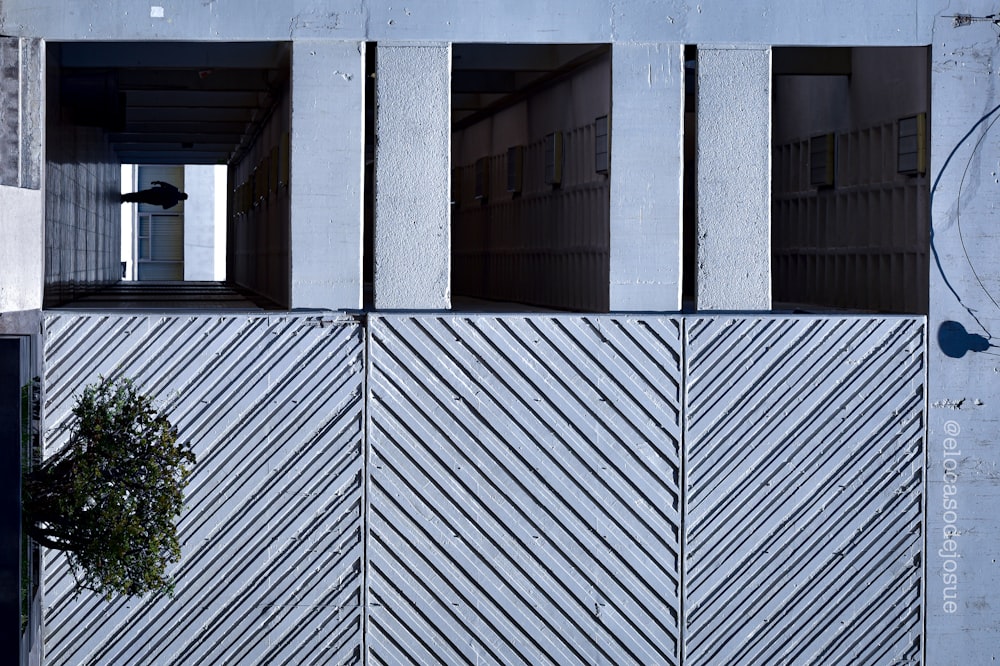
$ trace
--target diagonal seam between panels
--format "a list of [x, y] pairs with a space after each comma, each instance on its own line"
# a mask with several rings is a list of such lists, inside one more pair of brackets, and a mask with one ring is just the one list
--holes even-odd
[[689, 425], [690, 417], [688, 413], [690, 365], [688, 350], [689, 342], [689, 331], [691, 319], [687, 317], [680, 317], [678, 325], [680, 361], [679, 424], [680, 428], [678, 450], [680, 455], [678, 488], [680, 504], [678, 551], [679, 557], [678, 575], [679, 589], [677, 608], [679, 617], [678, 628], [678, 664], [687, 664], [688, 623], [687, 616], [688, 578], [687, 553], [688, 547], [689, 483], [688, 479], [689, 435]]

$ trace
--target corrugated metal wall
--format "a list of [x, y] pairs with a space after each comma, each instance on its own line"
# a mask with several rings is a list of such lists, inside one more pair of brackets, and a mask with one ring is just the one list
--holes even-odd
[[375, 317], [371, 319], [370, 427], [369, 608], [368, 650], [372, 663], [576, 663], [677, 663], [679, 633], [679, 491], [680, 323], [669, 318], [497, 317]]
[[198, 462], [188, 490], [186, 513], [179, 524], [183, 553], [177, 572], [177, 594], [171, 599], [154, 597], [106, 602], [92, 594], [73, 599], [70, 574], [63, 557], [50, 555], [45, 564], [45, 636], [47, 664], [163, 664], [334, 663], [359, 658], [362, 613], [362, 460], [364, 345], [361, 327], [352, 321], [326, 321], [316, 316], [259, 315], [49, 315], [46, 320], [46, 423], [49, 436], [68, 416], [76, 392], [99, 376], [130, 376], [159, 397], [181, 433], [194, 444]]
[[920, 657], [922, 516], [924, 445], [924, 325], [919, 318], [809, 317], [718, 318], [686, 319], [686, 424], [685, 607], [687, 664], [869, 664], [910, 663]]
[[131, 374], [164, 398], [184, 432], [198, 444], [199, 462], [181, 529], [185, 547], [175, 598], [106, 603], [87, 596], [72, 601], [64, 562], [48, 558], [46, 642], [49, 663], [686, 663], [883, 663], [920, 660], [923, 503], [925, 323], [914, 317], [835, 317], [507, 316], [369, 315], [365, 383], [363, 330], [354, 321], [327, 322], [312, 316], [50, 316], [47, 322], [47, 426], [63, 422], [73, 394], [100, 372]]

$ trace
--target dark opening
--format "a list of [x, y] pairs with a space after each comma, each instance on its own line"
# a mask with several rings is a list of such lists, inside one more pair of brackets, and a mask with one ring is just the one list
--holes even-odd
[[774, 84], [772, 205], [773, 296], [776, 308], [835, 309], [920, 314], [927, 313], [929, 242], [929, 49], [922, 47], [860, 48], [774, 48]]
[[453, 49], [452, 94], [452, 280], [453, 306], [460, 310], [488, 300], [486, 307], [498, 307], [500, 303], [577, 311], [604, 311], [608, 310], [609, 214], [611, 60], [609, 45], [576, 44], [518, 45], [511, 44], [454, 44]]
[[[61, 306], [121, 282], [121, 164], [168, 168], [183, 165], [227, 165], [228, 181], [221, 195], [228, 199], [227, 283], [214, 285], [249, 305], [288, 306], [288, 155], [290, 47], [288, 43], [222, 43], [158, 42], [154, 48], [143, 42], [56, 42], [47, 44], [46, 137], [46, 307]], [[157, 218], [162, 239], [159, 255], [174, 257], [173, 234], [181, 222]], [[205, 289], [206, 284], [172, 286], [176, 298], [187, 301], [184, 307], [199, 307], [195, 291]], [[176, 216], [181, 207], [166, 210]]]

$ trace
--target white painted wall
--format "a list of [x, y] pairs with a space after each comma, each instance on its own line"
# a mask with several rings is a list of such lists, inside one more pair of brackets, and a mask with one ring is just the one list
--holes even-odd
[[0, 312], [38, 309], [42, 307], [45, 270], [44, 226], [40, 222], [43, 218], [43, 191], [16, 187], [0, 186], [0, 243]]
[[[124, 280], [135, 280], [135, 251], [134, 242], [135, 218], [134, 214], [135, 206], [126, 202], [121, 204], [121, 259], [126, 265]], [[120, 171], [121, 175], [121, 193], [124, 194], [135, 191], [135, 165], [123, 164]]]
[[184, 170], [184, 190], [188, 195], [188, 199], [184, 203], [184, 281], [212, 281], [215, 277], [215, 258], [216, 214], [215, 165], [185, 165]]

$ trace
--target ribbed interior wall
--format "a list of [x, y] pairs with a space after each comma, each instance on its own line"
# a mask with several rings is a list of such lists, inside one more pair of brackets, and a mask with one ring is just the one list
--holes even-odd
[[369, 315], [366, 332], [358, 323], [292, 315], [109, 316], [81, 314], [46, 317], [45, 424], [49, 437], [66, 419], [74, 395], [100, 374], [134, 376], [163, 403], [200, 456], [180, 526], [184, 552], [177, 570], [177, 596], [105, 601], [88, 594], [74, 600], [64, 559], [49, 552], [45, 569], [46, 655], [52, 664], [323, 663], [595, 663], [638, 664], [917, 663], [921, 661], [926, 344], [923, 318], [894, 316]]
[[893, 122], [837, 134], [836, 141], [836, 175], [833, 187], [818, 189], [810, 184], [809, 140], [794, 141], [775, 147], [773, 173], [773, 295], [775, 302], [886, 312], [922, 314], [927, 312], [929, 243], [929, 188], [927, 175], [912, 176], [897, 174], [897, 128]]
[[476, 199], [476, 165], [458, 166], [452, 192], [457, 204], [452, 218], [453, 258], [453, 288], [456, 294], [575, 310], [600, 311], [608, 310], [609, 240], [609, 179], [594, 172], [594, 126], [593, 122], [565, 133], [563, 183], [558, 189], [544, 183], [544, 140], [536, 141], [523, 147], [523, 191], [515, 195], [507, 191], [507, 153], [489, 156], [489, 184], [486, 199]]
[[186, 494], [186, 509], [178, 525], [183, 557], [175, 568], [176, 596], [105, 600], [90, 593], [73, 598], [72, 578], [64, 557], [48, 550], [45, 560], [45, 651], [47, 664], [329, 664], [359, 660], [362, 616], [362, 458], [364, 341], [360, 325], [308, 316], [207, 315], [165, 316], [49, 315], [45, 322], [45, 423], [49, 450], [62, 444], [57, 430], [68, 419], [76, 394], [102, 374], [109, 377], [129, 376], [154, 395], [184, 438], [193, 444], [198, 461]]
[[47, 109], [45, 193], [45, 305], [51, 307], [121, 280], [121, 165], [101, 129], [76, 125], [64, 121], [61, 113], [58, 58], [50, 51], [47, 66]]
[[237, 162], [229, 168], [228, 238], [227, 275], [230, 280], [287, 308], [290, 298], [291, 265], [290, 260], [290, 206], [288, 174], [288, 133], [290, 125], [290, 96], [286, 88], [281, 94], [263, 128]]

